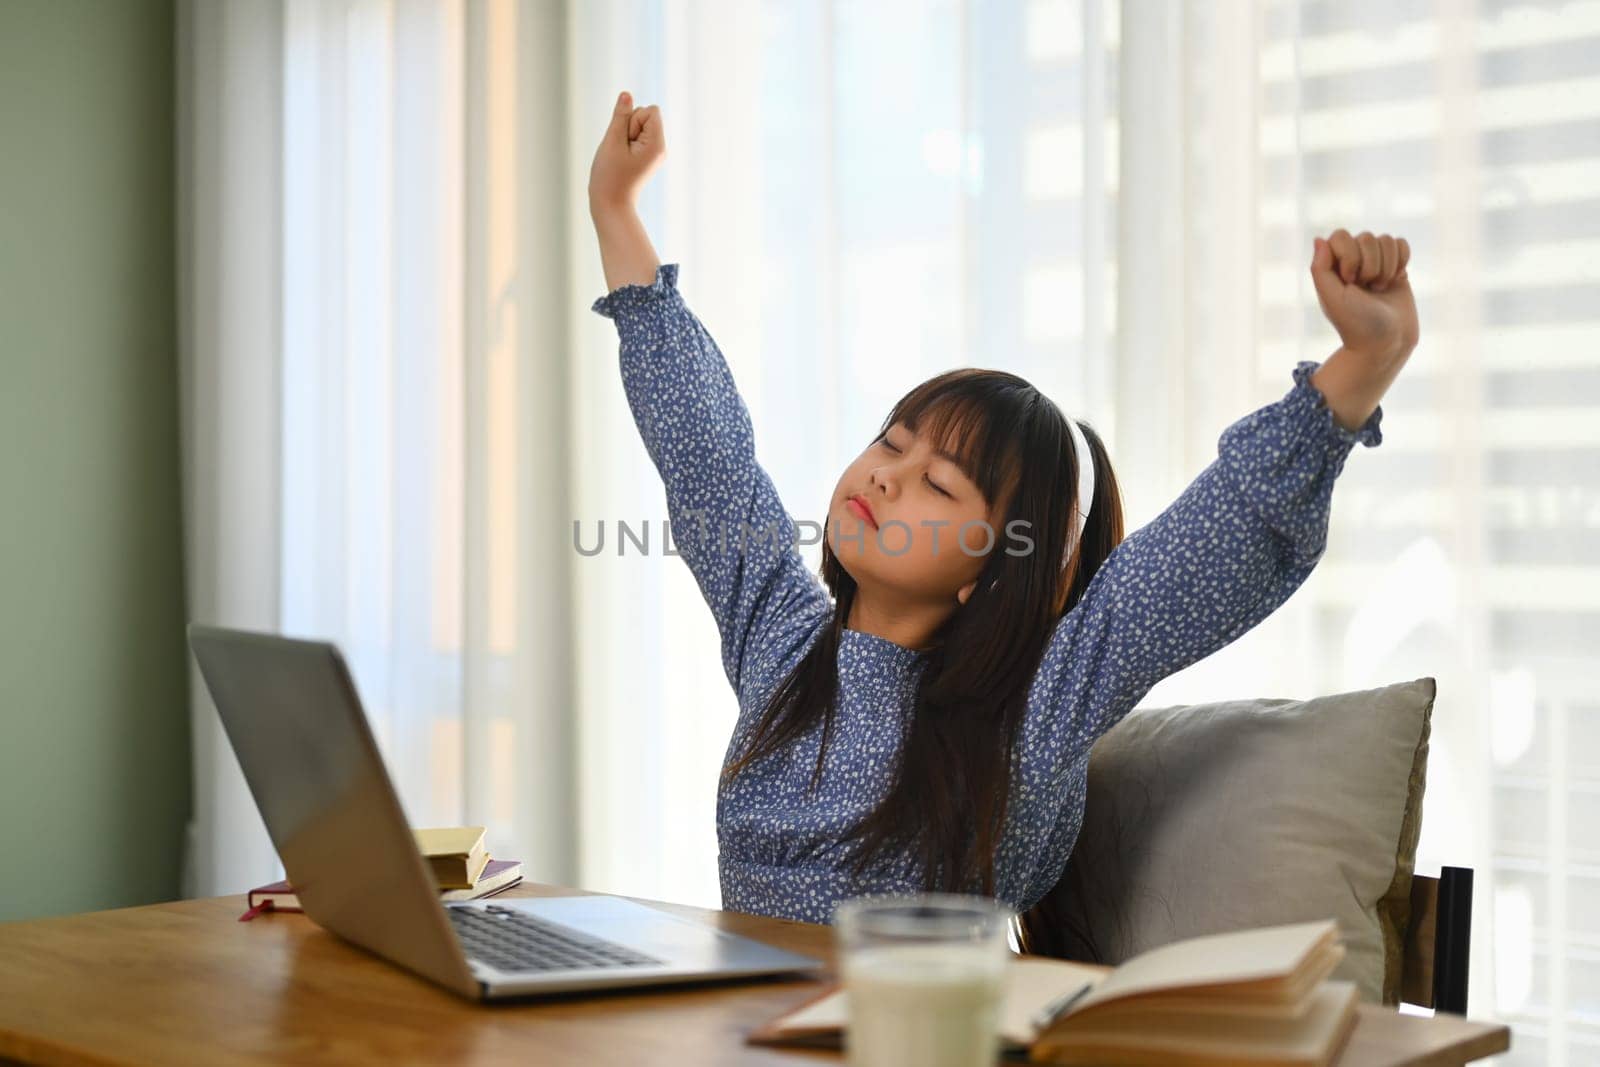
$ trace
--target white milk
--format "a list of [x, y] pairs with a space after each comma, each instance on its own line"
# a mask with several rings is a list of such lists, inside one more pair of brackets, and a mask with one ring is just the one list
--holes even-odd
[[997, 1030], [1000, 999], [1003, 990], [1005, 955], [988, 944], [949, 944], [876, 946], [853, 949], [841, 961], [849, 1011], [846, 1044], [848, 1062], [854, 1067], [993, 1067], [999, 1053]]

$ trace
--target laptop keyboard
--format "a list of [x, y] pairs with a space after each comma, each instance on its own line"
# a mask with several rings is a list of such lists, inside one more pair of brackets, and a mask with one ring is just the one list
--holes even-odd
[[449, 908], [445, 909], [468, 956], [506, 972], [542, 971], [660, 965], [664, 962], [626, 947], [520, 911], [499, 906], [483, 908]]

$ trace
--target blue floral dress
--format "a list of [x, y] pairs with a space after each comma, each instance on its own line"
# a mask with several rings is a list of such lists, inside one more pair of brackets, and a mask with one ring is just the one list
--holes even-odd
[[[1302, 584], [1324, 552], [1333, 485], [1355, 443], [1380, 444], [1381, 407], [1354, 433], [1339, 425], [1309, 377], [1319, 363], [1301, 361], [1286, 396], [1232, 423], [1220, 436], [1218, 456], [1161, 515], [1128, 536], [1108, 557], [1075, 607], [1057, 621], [1029, 691], [1005, 824], [995, 863], [995, 896], [1024, 912], [1058, 881], [1081, 827], [1090, 747], [1160, 680], [1232, 642], [1271, 614]], [[721, 351], [677, 290], [678, 264], [664, 264], [651, 285], [621, 285], [591, 306], [616, 324], [624, 392], [645, 445], [664, 482], [672, 537], [715, 617], [726, 675], [738, 698], [739, 712], [724, 764], [740, 753], [767, 700], [832, 619], [832, 598], [796, 549], [796, 526], [755, 454], [751, 420]], [[716, 811], [722, 907], [732, 910], [827, 924], [837, 903], [851, 896], [916, 890], [920, 885], [910, 857], [883, 857], [869, 876], [851, 877], [841, 836], [879, 802], [886, 789], [926, 654], [871, 634], [846, 629], [837, 654], [838, 706], [819, 789], [809, 793], [821, 730], [753, 764], [719, 790]]]

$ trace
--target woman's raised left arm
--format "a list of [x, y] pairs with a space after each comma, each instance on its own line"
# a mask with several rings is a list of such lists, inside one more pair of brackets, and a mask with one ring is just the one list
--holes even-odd
[[1333, 485], [1356, 442], [1372, 448], [1382, 441], [1380, 399], [1410, 354], [1417, 338], [1415, 307], [1404, 268], [1410, 253], [1403, 240], [1352, 238], [1342, 229], [1326, 241], [1317, 238], [1311, 268], [1323, 309], [1343, 343], [1326, 362], [1301, 361], [1292, 372], [1294, 385], [1283, 398], [1236, 421], [1219, 437], [1218, 456], [1159, 517], [1126, 538], [1106, 559], [1076, 605], [1056, 623], [1030, 690], [1021, 741], [1031, 784], [1050, 789], [1060, 785], [1058, 778], [1159, 681], [1235, 641], [1281, 606], [1308, 576], [1325, 551]]
[[1240, 419], [1220, 435], [1217, 458], [1156, 518], [1127, 537], [1104, 561], [1077, 604], [1056, 623], [1031, 687], [1021, 740], [1030, 763], [1063, 769], [1083, 754], [1159, 681], [1234, 641], [1275, 611], [1302, 584], [1324, 552], [1333, 484], [1357, 440], [1371, 448], [1381, 443], [1381, 407], [1356, 432], [1340, 427], [1310, 378], [1320, 364], [1304, 360], [1293, 370], [1294, 385], [1285, 397]]

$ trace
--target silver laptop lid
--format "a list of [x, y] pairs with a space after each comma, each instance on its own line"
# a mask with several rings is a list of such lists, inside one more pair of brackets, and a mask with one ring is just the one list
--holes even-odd
[[324, 928], [466, 996], [479, 997], [482, 988], [469, 970], [382, 761], [343, 658], [333, 644], [190, 624], [188, 638], [247, 782], [305, 913]]

